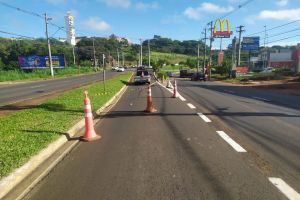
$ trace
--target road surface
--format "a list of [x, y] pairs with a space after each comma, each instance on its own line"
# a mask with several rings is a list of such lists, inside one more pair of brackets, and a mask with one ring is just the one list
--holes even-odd
[[[34, 98], [61, 91], [72, 89], [79, 86], [84, 85], [98, 81], [102, 80], [102, 72], [98, 72], [100, 73], [96, 73], [84, 75], [61, 78], [50, 80], [34, 81], [12, 84], [4, 84], [0, 85], [0, 106], [2, 106]], [[109, 78], [119, 73], [117, 72], [106, 71], [106, 78]]]
[[[226, 137], [231, 134], [226, 125], [220, 125], [215, 117], [211, 118], [213, 122], [208, 122], [210, 115], [206, 118], [201, 115], [203, 104], [199, 106], [202, 90], [206, 90], [228, 99], [227, 94], [221, 94], [212, 90], [201, 88], [201, 83], [179, 82], [180, 90], [196, 90], [188, 93], [196, 93], [197, 97], [186, 95], [186, 101], [182, 98], [172, 99], [170, 92], [158, 85], [152, 88], [153, 99], [157, 112], [152, 114], [146, 114], [142, 111], [146, 108], [146, 86], [129, 86], [126, 93], [117, 104], [96, 127], [96, 132], [102, 135], [102, 139], [91, 143], [80, 143], [25, 199], [37, 200], [41, 199], [46, 200], [62, 199], [66, 200], [95, 199], [120, 199], [124, 200], [147, 199], [231, 199], [268, 199], [272, 200], [279, 199], [287, 199], [286, 195], [279, 191], [277, 187], [269, 180], [269, 176], [253, 158], [254, 153], [249, 152], [248, 148], [252, 143], [242, 137], [237, 139], [235, 143]], [[276, 177], [280, 175], [276, 170], [272, 176]], [[241, 146], [238, 141], [242, 141]]]

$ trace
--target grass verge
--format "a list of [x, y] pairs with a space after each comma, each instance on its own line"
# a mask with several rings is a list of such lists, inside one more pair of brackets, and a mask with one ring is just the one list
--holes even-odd
[[74, 124], [84, 117], [83, 110], [83, 91], [88, 90], [92, 105], [93, 110], [96, 110], [106, 103], [111, 98], [123, 87], [125, 81], [127, 81], [131, 75], [131, 73], [126, 73], [106, 81], [106, 94], [104, 95], [103, 83], [98, 83], [80, 88], [67, 92], [60, 96], [50, 100], [34, 108], [20, 111], [4, 117], [0, 117], [0, 139], [0, 179], [7, 175], [15, 169], [19, 167], [30, 159], [30, 157], [37, 153], [60, 136], [67, 132]]
[[[25, 80], [32, 79], [45, 78], [49, 78], [51, 77], [50, 72], [48, 69], [37, 69], [39, 70], [34, 70], [30, 72], [28, 70], [28, 72], [21, 70], [20, 70], [0, 71], [0, 82], [6, 81]], [[55, 69], [55, 77], [61, 77], [79, 74], [84, 74], [94, 72], [94, 68], [90, 67], [81, 67], [79, 72], [78, 68], [72, 67], [66, 67], [68, 68], [60, 69]]]

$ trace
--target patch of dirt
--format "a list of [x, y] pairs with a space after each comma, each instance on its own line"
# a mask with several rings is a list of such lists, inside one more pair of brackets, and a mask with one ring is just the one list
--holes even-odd
[[283, 79], [279, 80], [266, 80], [260, 81], [254, 80], [256, 81], [247, 81], [243, 83], [230, 83], [228, 84], [239, 86], [251, 87], [259, 89], [268, 89], [276, 92], [280, 92], [285, 94], [294, 95], [300, 96], [300, 80], [294, 77], [284, 77]]

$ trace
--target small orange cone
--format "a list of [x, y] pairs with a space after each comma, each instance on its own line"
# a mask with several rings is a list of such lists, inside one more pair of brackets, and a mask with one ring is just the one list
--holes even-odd
[[151, 86], [149, 84], [148, 88], [147, 97], [147, 107], [145, 111], [146, 112], [150, 113], [158, 111], [154, 108], [154, 107], [153, 103], [152, 98]]
[[177, 98], [178, 96], [177, 86], [176, 79], [174, 81], [174, 86], [172, 98]]
[[85, 121], [85, 134], [83, 138], [84, 141], [92, 141], [97, 140], [101, 138], [101, 136], [97, 135], [94, 129], [93, 120], [93, 116], [91, 107], [90, 100], [88, 97], [88, 92], [86, 91], [84, 92], [85, 96], [84, 103]]

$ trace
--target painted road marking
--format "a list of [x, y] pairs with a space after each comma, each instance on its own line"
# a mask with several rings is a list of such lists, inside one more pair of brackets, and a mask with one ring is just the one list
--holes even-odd
[[236, 92], [229, 90], [224, 90], [224, 92], [227, 92], [233, 94]]
[[288, 199], [293, 200], [300, 200], [300, 194], [298, 193], [286, 183], [282, 180], [283, 179], [272, 177], [270, 177], [268, 178], [270, 182], [282, 192]]
[[182, 101], [186, 101], [186, 99], [182, 96], [179, 94], [179, 99]]
[[35, 85], [37, 86], [32, 86], [29, 88], [36, 89], [34, 88], [39, 88], [44, 86], [46, 85]]
[[270, 102], [270, 100], [264, 98], [253, 96], [252, 98], [259, 100], [266, 101], [266, 102]]
[[233, 140], [223, 131], [217, 131], [217, 132], [220, 136], [221, 137], [230, 145], [238, 152], [247, 152], [246, 150]]
[[196, 108], [193, 104], [189, 103], [186, 104], [192, 109], [196, 109]]
[[65, 80], [67, 81], [63, 81], [64, 83], [71, 82], [69, 80]]
[[199, 116], [200, 117], [206, 122], [209, 123], [211, 122], [211, 120], [203, 114], [201, 113], [197, 113]]

